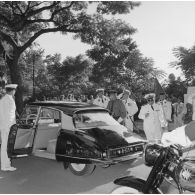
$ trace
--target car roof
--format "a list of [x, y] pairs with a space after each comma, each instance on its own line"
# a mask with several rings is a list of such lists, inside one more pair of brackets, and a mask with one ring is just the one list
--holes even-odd
[[92, 104], [85, 103], [81, 102], [65, 101], [37, 101], [39, 102], [34, 102], [27, 104], [29, 105], [38, 106], [49, 107], [57, 109], [63, 111], [64, 113], [72, 116], [74, 113], [78, 111], [91, 110], [108, 111], [108, 110], [99, 106]]

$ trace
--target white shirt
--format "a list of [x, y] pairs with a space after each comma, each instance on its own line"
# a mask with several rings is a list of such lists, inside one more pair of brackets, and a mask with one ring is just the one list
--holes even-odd
[[131, 116], [130, 117], [134, 115], [138, 110], [138, 108], [136, 102], [129, 98], [126, 100], [122, 100], [125, 106], [127, 112], [127, 116]]

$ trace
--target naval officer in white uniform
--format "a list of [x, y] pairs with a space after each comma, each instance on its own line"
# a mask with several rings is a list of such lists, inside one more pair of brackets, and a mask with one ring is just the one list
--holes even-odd
[[193, 121], [195, 121], [195, 92], [191, 94], [190, 95], [188, 98], [187, 102], [191, 104], [192, 104], [193, 113], [192, 118]]
[[143, 125], [145, 134], [148, 141], [157, 142], [160, 140], [161, 140], [162, 132], [161, 123], [159, 119], [159, 115], [160, 109], [159, 105], [155, 103], [155, 94], [149, 94], [145, 96], [145, 100], [146, 99], [148, 103], [147, 104], [142, 106], [138, 117], [141, 119], [143, 119], [144, 123]]
[[8, 135], [9, 137], [10, 128], [12, 125], [16, 123], [16, 107], [14, 99], [14, 96], [16, 91], [17, 85], [15, 84], [9, 84], [5, 86], [6, 91], [6, 95], [0, 100], [0, 123], [1, 139], [2, 143], [1, 144], [1, 170], [4, 171], [14, 171], [17, 169], [13, 167], [12, 168], [11, 163], [9, 157], [8, 159], [7, 149]]

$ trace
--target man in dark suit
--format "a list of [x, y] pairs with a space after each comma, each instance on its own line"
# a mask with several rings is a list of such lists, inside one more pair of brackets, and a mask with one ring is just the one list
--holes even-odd
[[127, 114], [126, 109], [122, 101], [123, 100], [118, 99], [117, 96], [117, 92], [114, 90], [112, 90], [109, 92], [110, 100], [108, 104], [107, 108], [110, 112], [110, 113], [114, 119], [118, 121], [120, 124], [125, 125], [125, 121], [126, 115]]

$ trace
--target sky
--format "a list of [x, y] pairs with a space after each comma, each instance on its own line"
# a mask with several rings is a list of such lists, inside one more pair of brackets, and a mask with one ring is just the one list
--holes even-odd
[[[173, 73], [177, 76], [181, 76], [181, 71], [170, 67], [169, 63], [177, 60], [174, 56], [172, 51], [174, 47], [182, 46], [187, 48], [191, 48], [195, 43], [195, 1], [143, 1], [139, 7], [137, 7], [128, 14], [120, 15], [120, 18], [138, 30], [132, 37], [137, 43], [138, 47], [145, 57], [153, 58], [154, 62], [154, 66], [163, 70], [168, 74]], [[63, 59], [67, 56], [76, 56], [80, 54], [85, 54], [86, 49], [90, 49], [89, 45], [81, 43], [80, 40], [73, 40], [71, 35], [64, 36], [59, 33], [53, 33], [49, 34], [43, 35], [36, 40], [44, 50], [45, 48], [45, 53], [48, 54], [60, 53]]]

